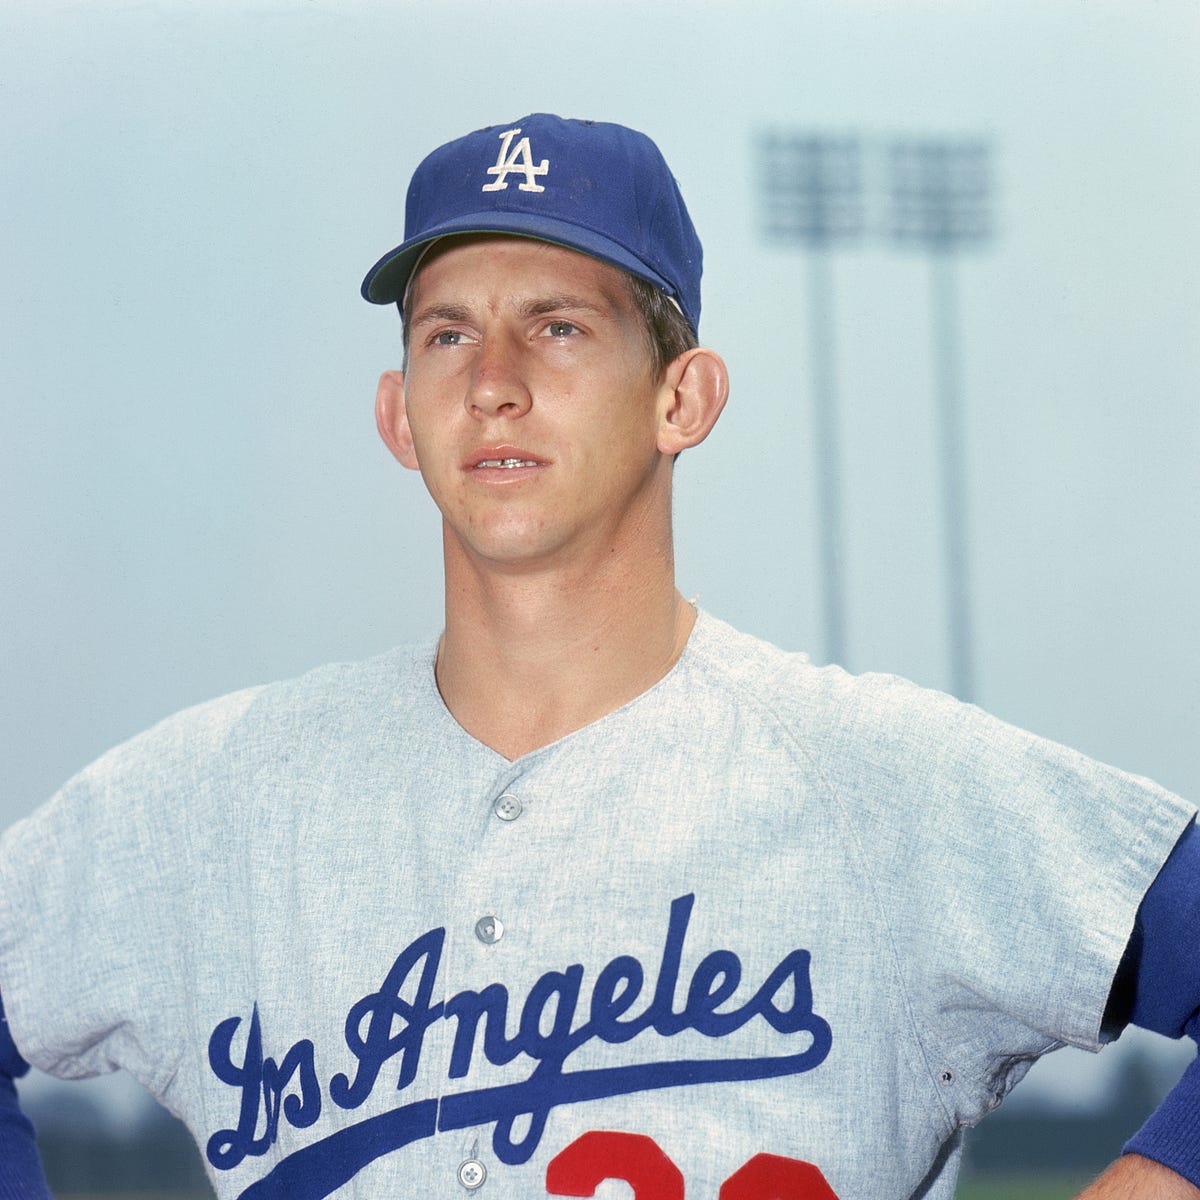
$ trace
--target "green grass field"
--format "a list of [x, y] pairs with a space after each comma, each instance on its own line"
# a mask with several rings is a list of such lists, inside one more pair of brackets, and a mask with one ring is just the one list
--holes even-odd
[[1052, 1177], [1008, 1176], [1002, 1177], [989, 1177], [969, 1179], [962, 1182], [956, 1193], [956, 1200], [1073, 1200], [1091, 1179], [1060, 1176]]

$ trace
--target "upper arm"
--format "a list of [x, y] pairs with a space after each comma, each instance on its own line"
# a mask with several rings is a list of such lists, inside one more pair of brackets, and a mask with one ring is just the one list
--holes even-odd
[[1114, 1034], [1129, 1023], [1172, 1037], [1200, 1036], [1200, 830], [1194, 822], [1187, 827], [1141, 902], [1131, 938], [1115, 978], [1107, 1007], [1105, 1025]]
[[9, 1079], [20, 1077], [28, 1071], [29, 1067], [19, 1052], [12, 1037], [4, 1009], [2, 996], [0, 996], [0, 1081], [5, 1077]]

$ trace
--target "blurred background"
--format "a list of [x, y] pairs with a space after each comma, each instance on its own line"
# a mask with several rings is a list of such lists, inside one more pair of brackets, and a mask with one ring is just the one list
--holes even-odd
[[[377, 440], [371, 414], [376, 376], [401, 358], [397, 315], [358, 299], [362, 273], [401, 237], [406, 179], [427, 150], [461, 133], [541, 109], [632, 124], [657, 140], [678, 177], [707, 250], [702, 337], [729, 360], [733, 398], [713, 438], [679, 464], [677, 520], [680, 588], [718, 616], [787, 647], [959, 693], [1013, 722], [1200, 797], [1197, 459], [1200, 454], [1200, 10], [1192, 0], [825, 0], [591, 3], [220, 0], [0, 0], [0, 710], [0, 827], [19, 819], [98, 753], [185, 704], [331, 660], [363, 657], [440, 628], [440, 550], [434, 506]], [[971, 1143], [963, 1195], [1062, 1195], [1112, 1154], [1189, 1058], [1188, 1048], [1130, 1035], [1099, 1058], [1063, 1051], [1042, 1062]], [[70, 1086], [25, 1080], [57, 1194], [206, 1194], [197, 1156], [184, 1135], [119, 1077]], [[1006, 1174], [1015, 1165], [1049, 1179], [1046, 1192]]]

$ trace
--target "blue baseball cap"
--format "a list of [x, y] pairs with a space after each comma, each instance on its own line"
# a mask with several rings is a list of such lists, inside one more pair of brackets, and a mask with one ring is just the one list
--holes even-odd
[[365, 277], [361, 290], [365, 300], [380, 304], [403, 302], [408, 283], [423, 253], [434, 240], [458, 233], [503, 233], [546, 241], [588, 254], [652, 283], [677, 304], [695, 334], [699, 328], [702, 248], [676, 182], [656, 145], [646, 135], [617, 124], [563, 118], [538, 112], [507, 124], [490, 126], [443, 145], [427, 156], [415, 170], [407, 195], [404, 241], [380, 260]]

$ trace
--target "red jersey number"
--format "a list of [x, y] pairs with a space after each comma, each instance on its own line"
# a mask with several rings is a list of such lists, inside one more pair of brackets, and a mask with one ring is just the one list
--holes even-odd
[[[592, 1131], [579, 1137], [548, 1163], [545, 1188], [551, 1196], [591, 1197], [604, 1179], [619, 1179], [631, 1185], [636, 1200], [684, 1200], [684, 1180], [678, 1168], [652, 1139], [643, 1135], [619, 1132]], [[721, 1184], [718, 1200], [839, 1200], [818, 1168], [810, 1163], [768, 1154], [757, 1154]]]
[[600, 1183], [606, 1179], [622, 1179], [633, 1188], [635, 1200], [684, 1200], [684, 1182], [681, 1172], [652, 1139], [644, 1135], [619, 1132], [592, 1131], [581, 1135], [547, 1164], [546, 1189], [553, 1196], [592, 1197]]
[[749, 1160], [722, 1184], [718, 1200], [839, 1200], [818, 1168], [813, 1164], [775, 1155], [760, 1153]]

